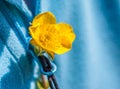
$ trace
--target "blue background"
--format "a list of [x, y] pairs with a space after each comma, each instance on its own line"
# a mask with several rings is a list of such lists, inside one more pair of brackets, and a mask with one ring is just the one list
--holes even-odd
[[56, 15], [58, 23], [59, 22], [66, 22], [72, 25], [76, 34], [76, 39], [74, 43], [73, 42], [73, 47], [71, 51], [65, 54], [60, 56], [56, 56], [55, 61], [58, 65], [58, 69], [56, 75], [60, 84], [61, 88], [62, 89], [120, 89], [120, 0], [42, 0], [41, 6], [41, 10], [42, 12], [46, 11], [50, 11], [54, 13]]

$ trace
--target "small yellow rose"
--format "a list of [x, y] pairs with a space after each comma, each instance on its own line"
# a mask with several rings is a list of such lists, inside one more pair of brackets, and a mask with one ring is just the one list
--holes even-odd
[[73, 42], [75, 38], [75, 33], [74, 35], [73, 29], [69, 24], [63, 23], [56, 23], [56, 19], [54, 15], [50, 12], [46, 12], [41, 14], [40, 14], [35, 17], [32, 22], [30, 27], [29, 28], [30, 33], [32, 37], [31, 44], [32, 44], [41, 48], [47, 52], [52, 56], [54, 56], [55, 52], [57, 54], [62, 54], [69, 51], [72, 47], [72, 42]]

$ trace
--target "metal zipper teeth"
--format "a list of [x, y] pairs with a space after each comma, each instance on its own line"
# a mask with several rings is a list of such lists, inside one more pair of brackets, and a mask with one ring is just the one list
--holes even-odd
[[[7, 12], [9, 12], [8, 9], [3, 9], [6, 8], [10, 8], [5, 5], [7, 4], [3, 5], [2, 4], [2, 9], [1, 10], [5, 17], [8, 22], [16, 35], [17, 35], [19, 40], [23, 48], [27, 51], [27, 43], [25, 38], [22, 38], [25, 36], [21, 33], [23, 32], [19, 30], [22, 30], [17, 26], [18, 25], [14, 23], [15, 21], [11, 18], [9, 18], [11, 17], [9, 16], [14, 17], [10, 15], [11, 14]], [[19, 38], [20, 38], [21, 39], [19, 39]]]

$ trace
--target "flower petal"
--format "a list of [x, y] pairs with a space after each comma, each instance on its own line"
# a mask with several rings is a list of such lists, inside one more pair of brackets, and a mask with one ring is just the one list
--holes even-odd
[[43, 24], [55, 24], [56, 23], [56, 19], [54, 15], [50, 12], [44, 12], [46, 13], [39, 14], [36, 16], [35, 17], [32, 22], [32, 26], [33, 24], [34, 26], [38, 24], [40, 25]]
[[35, 46], [38, 45], [34, 39], [31, 39], [30, 42], [32, 44]]
[[[58, 23], [60, 24], [44, 24], [36, 28], [36, 31], [33, 30], [31, 33], [33, 34], [31, 34], [33, 38], [36, 42], [36, 44], [37, 44], [45, 50], [49, 52], [49, 53], [52, 52], [58, 54], [62, 54], [70, 50], [72, 46], [72, 42], [74, 41], [75, 37], [75, 35], [73, 31], [71, 26], [67, 24], [63, 23]], [[32, 29], [34, 29], [33, 27]]]
[[75, 35], [73, 31], [73, 28], [68, 24], [62, 23], [60, 23], [55, 26], [55, 27], [58, 32], [59, 30], [59, 37], [58, 37], [60, 44], [59, 48], [55, 51], [55, 53], [60, 54], [62, 54], [69, 51], [72, 47], [72, 42], [74, 41], [75, 37]]

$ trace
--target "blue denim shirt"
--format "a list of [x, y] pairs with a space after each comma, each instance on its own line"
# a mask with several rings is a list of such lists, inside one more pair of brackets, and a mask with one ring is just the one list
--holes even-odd
[[40, 72], [36, 69], [38, 68], [37, 64], [35, 60], [36, 58], [32, 52], [29, 48], [29, 43], [28, 39], [29, 35], [28, 30], [29, 23], [30, 23], [34, 15], [39, 12], [40, 8], [39, 9], [40, 3], [38, 7], [37, 4], [39, 0], [33, 1], [35, 0], [31, 0], [32, 4], [31, 7], [27, 7], [28, 3], [26, 6], [27, 1], [25, 2], [22, 0], [1, 0], [0, 3], [0, 89], [29, 89], [33, 87], [35, 88], [35, 82], [38, 77], [37, 73]]

